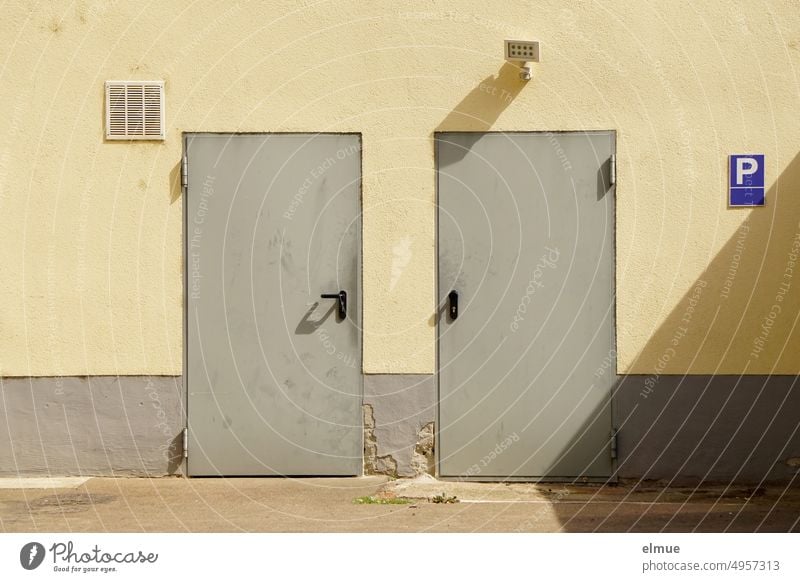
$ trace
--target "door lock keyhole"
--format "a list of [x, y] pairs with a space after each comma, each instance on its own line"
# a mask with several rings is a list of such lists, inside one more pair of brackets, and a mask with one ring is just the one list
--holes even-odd
[[459, 308], [458, 302], [459, 298], [458, 292], [456, 290], [452, 290], [448, 295], [449, 313], [451, 319], [456, 320], [458, 316]]

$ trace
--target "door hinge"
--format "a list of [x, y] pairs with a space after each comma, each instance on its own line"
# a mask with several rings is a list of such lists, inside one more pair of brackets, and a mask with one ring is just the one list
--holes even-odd
[[615, 185], [616, 181], [616, 155], [612, 154], [610, 158], [610, 185]]
[[183, 457], [184, 459], [188, 459], [188, 427], [183, 429]]
[[184, 154], [181, 161], [181, 188], [185, 193], [188, 186], [188, 155]]
[[618, 438], [617, 440], [618, 431], [615, 427], [611, 432], [610, 447], [610, 453], [611, 459], [617, 459], [618, 453]]

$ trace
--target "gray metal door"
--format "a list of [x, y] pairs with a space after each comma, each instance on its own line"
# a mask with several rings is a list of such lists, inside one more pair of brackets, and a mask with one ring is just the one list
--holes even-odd
[[[439, 338], [439, 472], [441, 476], [482, 479], [608, 477], [611, 472], [610, 438], [611, 428], [610, 394], [615, 378], [614, 297], [614, 189], [610, 182], [615, 139], [613, 132], [573, 133], [437, 133], [439, 261], [438, 284], [440, 297]], [[451, 313], [457, 298], [457, 318]]]
[[[186, 318], [186, 377], [188, 397], [188, 471], [190, 475], [356, 475], [362, 472], [361, 376], [358, 281], [360, 182], [360, 136], [349, 134], [188, 134], [185, 141], [188, 182], [185, 209]], [[346, 313], [340, 314], [338, 292], [346, 292]]]

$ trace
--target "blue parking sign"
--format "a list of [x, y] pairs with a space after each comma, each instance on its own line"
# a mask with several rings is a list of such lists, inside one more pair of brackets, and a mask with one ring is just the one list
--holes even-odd
[[733, 207], [765, 206], [765, 173], [764, 154], [731, 154], [729, 158], [729, 205]]

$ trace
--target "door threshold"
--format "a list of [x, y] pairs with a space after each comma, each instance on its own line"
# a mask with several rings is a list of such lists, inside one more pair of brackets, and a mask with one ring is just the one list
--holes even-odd
[[456, 476], [438, 476], [437, 479], [441, 481], [462, 482], [484, 482], [495, 483], [499, 482], [520, 483], [557, 483], [573, 485], [594, 484], [616, 484], [618, 480], [617, 476], [573, 477], [552, 477], [548, 476], [544, 477], [516, 476], [470, 476], [466, 477]]

